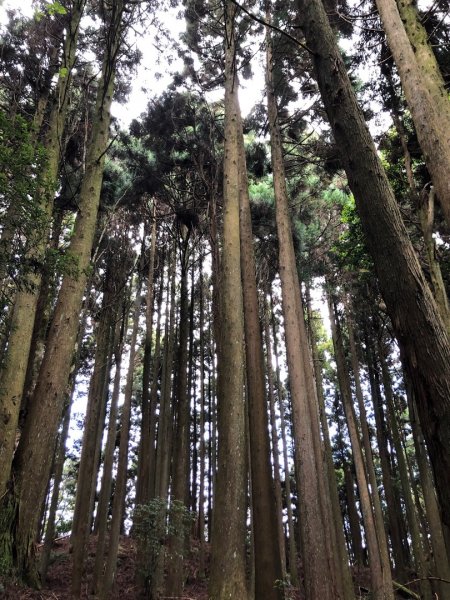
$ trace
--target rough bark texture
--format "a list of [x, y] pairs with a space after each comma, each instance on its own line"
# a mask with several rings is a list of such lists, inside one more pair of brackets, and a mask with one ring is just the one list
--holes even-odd
[[244, 308], [247, 396], [249, 423], [250, 460], [252, 488], [251, 492], [255, 569], [255, 597], [276, 600], [284, 597], [283, 588], [275, 583], [282, 580], [281, 556], [280, 558], [274, 485], [271, 469], [270, 458], [269, 428], [266, 401], [264, 361], [256, 279], [256, 274], [247, 172], [240, 108], [236, 97], [236, 112], [238, 117], [237, 132], [239, 151], [240, 185], [240, 226], [241, 248], [241, 270]]
[[[5, 363], [2, 367], [0, 387], [0, 497], [4, 494], [10, 475], [20, 411], [29, 356], [41, 280], [41, 272], [37, 271], [29, 276], [29, 288], [18, 292], [12, 316], [11, 331], [8, 342], [8, 354]], [[46, 175], [47, 190], [41, 190], [40, 207], [50, 221], [53, 207], [54, 193], [57, 186], [57, 178], [60, 158], [61, 138], [67, 113], [69, 94], [72, 78], [72, 70], [75, 62], [79, 25], [84, 8], [85, 0], [77, 0], [74, 4], [69, 22], [64, 47], [62, 65], [67, 71], [64, 77], [60, 75], [50, 116], [49, 126], [44, 141], [47, 156]], [[32, 255], [28, 258], [40, 263], [43, 258], [47, 242], [48, 232], [38, 228], [31, 241]]]
[[117, 471], [113, 502], [111, 524], [108, 547], [108, 554], [103, 578], [100, 583], [99, 600], [106, 600], [110, 598], [112, 585], [114, 580], [117, 563], [117, 557], [121, 527], [123, 519], [126, 490], [128, 462], [128, 449], [130, 432], [131, 412], [131, 407], [135, 366], [136, 344], [139, 322], [139, 317], [141, 305], [141, 277], [139, 276], [133, 310], [133, 324], [130, 342], [129, 362], [120, 425], [120, 438]]
[[353, 584], [349, 567], [349, 558], [345, 540], [343, 521], [339, 498], [335, 469], [333, 459], [330, 436], [325, 408], [325, 401], [322, 384], [323, 378], [318, 352], [316, 338], [316, 329], [314, 323], [314, 316], [312, 311], [310, 290], [307, 285], [306, 292], [306, 297], [309, 333], [319, 408], [322, 435], [324, 446], [324, 453], [326, 464], [326, 472], [328, 480], [328, 484], [329, 494], [336, 540], [336, 544], [339, 555], [339, 563], [341, 570], [341, 575], [345, 584], [345, 588], [349, 593], [353, 588]]
[[414, 388], [425, 437], [428, 445], [443, 517], [447, 525], [450, 525], [450, 373], [450, 344], [446, 330], [411, 244], [392, 191], [359, 107], [323, 6], [319, 0], [298, 0], [299, 18], [314, 64], [320, 91], [363, 226], [369, 250], [372, 255], [381, 290], [399, 342], [404, 348], [407, 367]]
[[221, 315], [218, 372], [218, 468], [214, 493], [214, 515], [212, 537], [212, 550], [209, 594], [212, 600], [233, 600], [237, 598], [244, 600], [247, 596], [246, 573], [246, 490], [247, 486], [245, 426], [244, 379], [244, 332], [240, 256], [239, 211], [239, 165], [237, 131], [238, 116], [234, 96], [237, 92], [237, 83], [235, 79], [235, 27], [234, 20], [236, 8], [230, 1], [225, 4], [225, 118], [223, 236], [220, 289], [221, 293], [220, 310]]
[[374, 518], [362, 451], [354, 408], [352, 400], [350, 383], [346, 367], [342, 336], [339, 322], [337, 318], [332, 300], [329, 297], [329, 310], [333, 343], [340, 391], [345, 412], [347, 425], [352, 448], [352, 452], [354, 461], [366, 537], [369, 554], [369, 560], [372, 588], [372, 595], [375, 600], [394, 600], [394, 594], [389, 562], [386, 558], [387, 552], [387, 546], [384, 553], [381, 544], [386, 545], [386, 539], [379, 535], [381, 530], [377, 530]]
[[[172, 509], [170, 513], [170, 524], [173, 532], [169, 540], [169, 551], [171, 558], [167, 566], [166, 595], [176, 597], [182, 595], [184, 580], [183, 574], [185, 550], [185, 531], [184, 517], [181, 507], [187, 509], [188, 504], [189, 474], [189, 441], [190, 409], [187, 372], [188, 364], [188, 339], [190, 322], [189, 315], [188, 270], [188, 253], [189, 235], [187, 234], [181, 241], [181, 268], [179, 326], [179, 337], [175, 363], [176, 367], [175, 407], [175, 434], [173, 448], [171, 496]], [[179, 503], [174, 510], [173, 502]]]
[[333, 547], [334, 529], [329, 508], [320, 434], [317, 399], [302, 305], [293, 243], [277, 109], [272, 79], [271, 43], [267, 43], [266, 83], [276, 210], [277, 229], [279, 242], [279, 266], [282, 294], [287, 357], [292, 403], [296, 465], [300, 497], [300, 518], [306, 594], [310, 600], [347, 598], [340, 572], [338, 554]]
[[41, 366], [39, 380], [34, 393], [28, 417], [14, 463], [15, 478], [19, 507], [15, 541], [17, 569], [24, 577], [28, 571], [33, 570], [32, 550], [37, 528], [38, 512], [43, 500], [51, 466], [51, 457], [63, 404], [79, 323], [79, 314], [86, 282], [96, 225], [105, 156], [109, 135], [110, 109], [114, 84], [114, 60], [121, 37], [120, 14], [112, 27], [114, 32], [112, 46], [106, 54], [99, 85], [87, 161], [87, 166], [78, 201], [79, 210], [68, 253], [76, 261], [77, 273], [67, 274], [63, 280], [54, 313], [45, 354]]

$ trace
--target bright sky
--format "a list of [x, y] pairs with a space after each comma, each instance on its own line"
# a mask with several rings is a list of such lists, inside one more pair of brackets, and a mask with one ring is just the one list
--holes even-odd
[[[133, 78], [132, 90], [127, 102], [122, 105], [115, 103], [112, 110], [113, 115], [119, 119], [124, 128], [135, 118], [145, 111], [149, 99], [162, 93], [172, 81], [172, 73], [178, 70], [183, 71], [183, 64], [179, 58], [172, 56], [170, 66], [167, 52], [161, 52], [153, 43], [151, 28], [144, 33], [135, 36], [134, 42], [142, 53], [143, 57], [141, 63], [136, 68]], [[244, 115], [248, 114], [254, 105], [261, 99], [263, 80], [261, 69], [254, 60], [253, 68], [256, 74], [255, 79], [242, 82], [240, 98], [242, 111]], [[179, 37], [185, 30], [185, 20], [176, 18], [177, 8], [166, 13], [164, 23], [174, 40], [178, 41]], [[15, 0], [0, 0], [0, 26], [6, 22], [6, 9], [18, 8], [19, 1]], [[33, 13], [32, 0], [20, 0], [20, 10], [26, 16], [31, 17]], [[208, 97], [212, 100], [219, 100], [223, 95], [223, 90], [218, 90]]]

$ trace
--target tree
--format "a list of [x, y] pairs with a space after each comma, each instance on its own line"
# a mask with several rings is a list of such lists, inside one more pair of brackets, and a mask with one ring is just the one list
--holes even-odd
[[246, 562], [245, 540], [246, 532], [246, 489], [247, 485], [244, 386], [244, 329], [240, 253], [239, 207], [240, 176], [238, 124], [237, 84], [235, 68], [236, 53], [235, 24], [237, 9], [231, 2], [226, 2], [224, 18], [225, 72], [225, 130], [223, 201], [223, 247], [221, 259], [220, 299], [220, 341], [218, 345], [218, 467], [214, 499], [214, 516], [212, 536], [212, 558], [209, 591], [212, 600], [228, 600], [247, 597], [245, 566]]
[[393, 194], [362, 115], [355, 98], [348, 75], [322, 4], [317, 0], [298, 0], [299, 16], [309, 52], [313, 61], [317, 80], [325, 108], [356, 203], [370, 253], [373, 259], [381, 290], [399, 342], [404, 348], [408, 372], [417, 395], [417, 401], [434, 471], [443, 517], [447, 526], [450, 503], [449, 461], [450, 411], [448, 407], [450, 384], [448, 376], [450, 361], [450, 345], [446, 330], [409, 239]]

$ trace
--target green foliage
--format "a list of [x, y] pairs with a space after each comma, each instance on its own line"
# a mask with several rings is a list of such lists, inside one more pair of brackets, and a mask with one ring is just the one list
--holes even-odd
[[27, 284], [26, 275], [42, 267], [30, 258], [34, 249], [32, 244], [39, 237], [38, 232], [48, 231], [48, 218], [40, 203], [40, 198], [46, 190], [45, 170], [46, 156], [44, 150], [33, 138], [33, 133], [27, 121], [18, 114], [12, 119], [4, 112], [0, 110], [0, 219], [3, 227], [0, 248], [0, 264], [2, 271], [18, 288]]
[[157, 565], [168, 538], [172, 536], [180, 537], [184, 540], [188, 534], [195, 516], [181, 501], [174, 500], [167, 509], [167, 501], [162, 498], [155, 498], [144, 504], [137, 505], [134, 512], [134, 534], [142, 550], [142, 555], [146, 558], [145, 562], [140, 564], [141, 573], [147, 580], [151, 580], [152, 575], [157, 571]]
[[333, 246], [332, 251], [340, 268], [354, 273], [358, 273], [362, 276], [373, 273], [373, 263], [367, 251], [364, 235], [359, 217], [357, 213], [354, 199], [352, 195], [347, 197], [347, 199], [343, 207], [341, 215], [341, 220], [344, 226], [343, 230], [339, 238]]
[[67, 14], [67, 10], [58, 0], [54, 0], [46, 4], [44, 10], [40, 10], [36, 11], [34, 16], [36, 21], [39, 22], [46, 14], [50, 16], [59, 16]]

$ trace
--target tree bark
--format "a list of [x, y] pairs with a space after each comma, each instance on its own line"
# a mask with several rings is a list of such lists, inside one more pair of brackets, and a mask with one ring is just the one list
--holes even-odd
[[276, 215], [279, 244], [279, 268], [281, 284], [287, 355], [292, 403], [295, 449], [295, 459], [300, 497], [300, 522], [302, 530], [302, 555], [304, 563], [306, 596], [311, 600], [335, 599], [346, 597], [338, 563], [337, 551], [332, 547], [333, 529], [328, 504], [319, 423], [317, 401], [310, 354], [307, 338], [293, 243], [276, 101], [273, 86], [270, 35], [267, 33], [267, 51], [266, 82], [272, 162], [276, 207]]
[[240, 176], [240, 231], [241, 271], [244, 314], [247, 398], [249, 421], [250, 448], [252, 519], [254, 543], [255, 573], [255, 597], [270, 600], [279, 600], [284, 597], [284, 589], [276, 583], [283, 579], [281, 564], [279, 532], [277, 527], [274, 483], [272, 477], [270, 458], [269, 427], [266, 402], [264, 361], [256, 279], [256, 274], [247, 172], [241, 115], [238, 100], [236, 96], [237, 136]]
[[[344, 407], [349, 435], [351, 442], [353, 457], [358, 485], [359, 493], [369, 555], [369, 562], [372, 586], [372, 595], [375, 600], [394, 600], [394, 594], [386, 541], [383, 530], [377, 529], [373, 513], [369, 489], [367, 481], [364, 462], [357, 425], [356, 417], [352, 400], [350, 383], [346, 368], [342, 336], [333, 301], [329, 295], [328, 299], [329, 311], [339, 386]], [[385, 544], [385, 549], [380, 545]]]
[[236, 101], [237, 85], [235, 66], [235, 18], [237, 9], [230, 0], [225, 5], [225, 123], [223, 213], [223, 245], [221, 261], [220, 341], [218, 351], [218, 469], [214, 494], [214, 515], [212, 537], [212, 549], [209, 594], [212, 600], [230, 600], [247, 598], [246, 567], [246, 496], [247, 480], [246, 457], [244, 382], [244, 326], [240, 256], [239, 210], [240, 182], [237, 105]]
[[[18, 292], [12, 316], [6, 361], [2, 367], [0, 387], [0, 497], [4, 495], [10, 475], [20, 411], [29, 356], [41, 280], [41, 270], [29, 275], [28, 288]], [[55, 99], [51, 112], [49, 125], [44, 142], [47, 155], [46, 174], [48, 190], [41, 190], [39, 201], [43, 213], [49, 221], [51, 217], [60, 159], [61, 140], [67, 113], [73, 66], [75, 62], [79, 25], [86, 0], [75, 0], [68, 26], [64, 45], [62, 66], [66, 69], [65, 76], [59, 76]], [[31, 241], [32, 253], [31, 258], [39, 264], [43, 260], [48, 237], [48, 228], [38, 228]]]
[[[133, 309], [133, 324], [130, 342], [129, 363], [120, 423], [120, 439], [116, 481], [114, 493], [111, 524], [108, 547], [108, 553], [104, 574], [99, 586], [99, 591], [98, 595], [100, 600], [106, 600], [111, 597], [111, 590], [114, 580], [117, 563], [117, 556], [126, 492], [128, 461], [128, 451], [131, 415], [131, 405], [133, 389], [133, 383], [135, 368], [136, 345], [139, 322], [139, 316], [142, 302], [141, 295], [142, 278], [139, 273]], [[78, 590], [72, 591], [78, 595]]]
[[414, 388], [422, 424], [429, 450], [444, 521], [450, 527], [450, 378], [450, 343], [445, 327], [411, 244], [398, 207], [355, 97], [348, 75], [322, 4], [319, 0], [298, 0], [299, 18], [312, 57], [321, 94], [355, 201], [380, 283], [380, 288], [400, 344], [404, 347], [406, 366]]
[[[450, 171], [450, 104], [443, 82], [438, 82], [439, 69], [426, 39], [426, 35], [409, 0], [375, 0], [383, 25], [389, 46], [398, 70], [406, 100], [414, 122], [419, 143], [422, 149], [427, 167], [430, 174], [447, 223], [450, 227], [450, 188], [447, 175]], [[407, 26], [414, 43], [409, 38], [405, 26]]]

